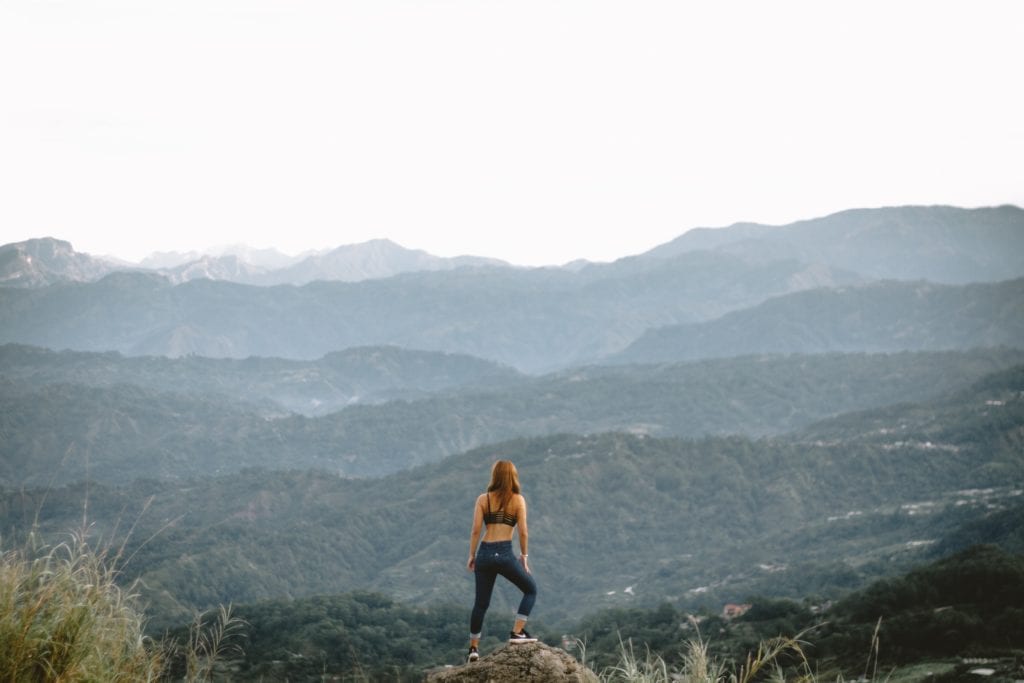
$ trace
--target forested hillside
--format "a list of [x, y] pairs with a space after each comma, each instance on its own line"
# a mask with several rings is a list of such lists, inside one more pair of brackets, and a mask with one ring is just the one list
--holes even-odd
[[389, 400], [418, 398], [450, 388], [485, 387], [492, 391], [521, 379], [520, 374], [508, 367], [465, 355], [409, 350], [396, 347], [358, 347], [332, 353], [312, 362], [272, 358], [218, 359], [191, 356], [174, 358], [148, 356], [126, 357], [117, 352], [97, 353], [52, 350], [9, 344], [0, 346], [0, 376], [34, 387], [56, 384], [73, 384], [101, 387], [129, 384], [152, 390], [182, 394], [215, 394], [258, 406], [274, 405], [272, 412], [286, 411], [309, 415], [323, 415], [356, 403], [379, 403]]
[[[16, 365], [15, 380], [0, 381], [0, 483], [12, 487], [77, 481], [87, 477], [103, 482], [127, 482], [138, 477], [183, 478], [232, 472], [247, 467], [284, 469], [312, 467], [348, 476], [380, 476], [487, 444], [522, 436], [619, 431], [656, 436], [777, 435], [841, 413], [929, 399], [976, 380], [987, 373], [1024, 363], [1024, 352], [1008, 349], [965, 353], [793, 356], [755, 357], [660, 366], [589, 367], [484, 389], [475, 386], [412, 402], [395, 401], [379, 405], [355, 405], [326, 417], [265, 417], [274, 405], [255, 409], [250, 402], [271, 400], [292, 385], [279, 381], [281, 360], [213, 361], [186, 358], [173, 363], [196, 369], [177, 385], [186, 388], [207, 386], [227, 375], [221, 364], [254, 367], [223, 383], [226, 392], [254, 386], [245, 404], [206, 394], [171, 393], [129, 385], [38, 384], [63, 372], [68, 378], [89, 381], [91, 363], [123, 368], [108, 374], [127, 378], [133, 367], [158, 368], [168, 361], [99, 356], [58, 355], [50, 370], [31, 372]], [[333, 392], [314, 380], [305, 396], [329, 402]], [[206, 367], [210, 381], [188, 380]]]
[[[778, 636], [803, 633], [804, 650], [821, 681], [841, 673], [847, 678], [876, 670], [890, 675], [895, 667], [925, 661], [934, 673], [953, 669], [958, 657], [988, 658], [990, 667], [1001, 656], [1011, 669], [1024, 637], [1024, 556], [1008, 554], [993, 546], [977, 545], [951, 556], [917, 566], [904, 575], [878, 580], [832, 604], [810, 595], [801, 600], [780, 600], [754, 595], [746, 597], [751, 609], [733, 620], [717, 612], [686, 613], [666, 603], [657, 609], [610, 609], [587, 616], [579, 625], [577, 635], [588, 642], [588, 654], [597, 665], [614, 663], [619, 655], [619, 634], [630, 633], [637, 648], [647, 647], [671, 663], [679, 663], [681, 639], [697, 637], [693, 619], [710, 643], [710, 653], [722, 658], [741, 659], [757, 648], [760, 641]], [[878, 653], [873, 653], [872, 641], [877, 629]], [[973, 667], [960, 665], [962, 671]]]
[[[896, 679], [914, 675], [911, 667], [924, 666], [935, 673], [974, 668], [969, 664], [954, 665], [952, 655], [987, 658], [987, 666], [1009, 669], [1024, 635], [1020, 606], [1024, 597], [1024, 556], [1007, 554], [992, 546], [976, 546], [949, 558], [920, 564], [903, 575], [877, 581], [831, 605], [810, 594], [797, 601], [749, 595], [750, 609], [737, 618], [725, 618], [718, 610], [684, 609], [666, 602], [657, 607], [620, 607], [594, 611], [567, 627], [568, 635], [585, 643], [587, 663], [596, 671], [619, 663], [625, 638], [640, 657], [659, 656], [671, 667], [679, 667], [687, 639], [706, 639], [711, 657], [742, 662], [764, 640], [803, 633], [803, 650], [819, 680], [852, 679], [873, 666]], [[380, 680], [420, 682], [423, 669], [459, 662], [463, 656], [465, 609], [454, 605], [414, 606], [394, 601], [383, 594], [356, 592], [343, 595], [261, 602], [236, 607], [244, 653], [230, 662], [239, 675], [301, 681], [320, 681], [322, 675], [364, 674]], [[545, 642], [563, 646], [563, 630], [536, 631]], [[880, 647], [877, 658], [870, 656], [878, 619]], [[485, 638], [484, 652], [494, 649], [499, 641], [493, 635]], [[797, 665], [783, 657], [783, 665]]]
[[[464, 603], [472, 587], [464, 567], [471, 504], [496, 456], [515, 460], [531, 503], [531, 558], [540, 584], [558, 588], [545, 596], [540, 623], [560, 623], [602, 606], [655, 604], [665, 600], [693, 608], [739, 600], [751, 592], [799, 597], [813, 591], [828, 596], [909, 565], [945, 536], [1019, 500], [1024, 462], [1019, 429], [1024, 420], [1024, 373], [1013, 369], [978, 382], [972, 389], [940, 402], [889, 409], [883, 440], [847, 438], [852, 417], [833, 433], [819, 426], [810, 441], [805, 437], [753, 440], [737, 437], [684, 440], [610, 434], [585, 437], [570, 435], [506, 442], [380, 479], [358, 481], [310, 471], [275, 473], [251, 469], [232, 476], [178, 482], [141, 481], [121, 489], [97, 484], [9, 493], [0, 502], [7, 538], [23, 534], [37, 518], [44, 534], [55, 534], [79, 524], [86, 508], [97, 536], [115, 541], [132, 526], [125, 578], [141, 578], [158, 625], [184, 618], [191, 607], [370, 588], [404, 601]], [[903, 436], [927, 433], [933, 416], [952, 410], [964, 417], [925, 443]], [[868, 416], [862, 431], [879, 432], [877, 418]]]

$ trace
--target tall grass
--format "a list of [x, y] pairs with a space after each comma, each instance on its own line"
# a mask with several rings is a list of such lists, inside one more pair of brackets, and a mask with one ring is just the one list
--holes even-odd
[[0, 553], [0, 682], [45, 681], [157, 681], [163, 669], [162, 647], [144, 636], [144, 618], [135, 595], [121, 589], [116, 582], [116, 570], [104, 553], [91, 550], [83, 534], [73, 534], [71, 540], [44, 551], [12, 550]]
[[[699, 636], [684, 643], [681, 666], [671, 668], [661, 656], [652, 655], [648, 649], [642, 658], [636, 654], [631, 641], [620, 641], [619, 663], [601, 670], [599, 677], [602, 683], [750, 683], [769, 680], [779, 683], [817, 683], [817, 679], [804, 654], [799, 636], [792, 638], [781, 637], [769, 639], [761, 642], [756, 653], [750, 653], [741, 665], [731, 667], [709, 656], [707, 642]], [[782, 663], [784, 659], [795, 660], [798, 665], [787, 670]]]
[[183, 646], [173, 642], [168, 645], [172, 657], [184, 661], [185, 667], [185, 681], [189, 682], [213, 680], [216, 665], [226, 657], [242, 655], [242, 648], [237, 643], [229, 642], [241, 637], [246, 622], [232, 615], [232, 607], [222, 605], [214, 618], [207, 622], [208, 612], [201, 612], [196, 614], [189, 628], [188, 642]]
[[238, 637], [244, 622], [232, 616], [231, 607], [222, 607], [210, 621], [206, 612], [196, 615], [184, 643], [168, 640], [157, 642], [144, 635], [145, 619], [136, 594], [121, 588], [116, 581], [124, 546], [111, 555], [109, 550], [94, 550], [86, 541], [86, 532], [72, 533], [69, 541], [49, 548], [37, 549], [32, 536], [24, 549], [0, 552], [0, 683], [140, 682], [166, 681], [174, 664], [184, 662], [182, 677], [187, 683], [212, 680], [218, 660], [240, 653], [240, 647], [231, 642]]

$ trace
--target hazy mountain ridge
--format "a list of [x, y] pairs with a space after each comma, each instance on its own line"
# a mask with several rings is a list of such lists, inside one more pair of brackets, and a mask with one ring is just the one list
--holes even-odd
[[233, 257], [242, 262], [264, 270], [269, 270], [287, 267], [319, 252], [311, 250], [292, 257], [271, 248], [267, 249], [253, 248], [243, 244], [234, 244], [208, 250], [205, 254], [197, 251], [181, 252], [154, 252], [136, 264], [141, 268], [151, 270], [173, 269], [207, 257], [216, 258]]
[[486, 386], [493, 389], [525, 379], [513, 369], [470, 356], [384, 347], [356, 347], [329, 354], [315, 361], [299, 361], [276, 358], [217, 359], [189, 356], [180, 358], [123, 356], [116, 352], [58, 352], [30, 346], [0, 345], [0, 376], [37, 387], [50, 384], [76, 384], [110, 387], [121, 383], [182, 394], [222, 394], [240, 402], [278, 406], [274, 412], [288, 411], [309, 415], [323, 415], [356, 403], [380, 403], [388, 400], [421, 398], [431, 393], [465, 387]]
[[511, 267], [503, 261], [481, 257], [465, 256], [448, 258], [435, 256], [421, 250], [407, 249], [387, 239], [377, 239], [357, 244], [340, 246], [334, 249], [310, 253], [277, 266], [269, 265], [276, 260], [265, 254], [250, 255], [250, 251], [236, 247], [232, 252], [216, 255], [201, 255], [187, 262], [157, 271], [175, 284], [201, 279], [218, 280], [258, 286], [269, 286], [285, 284], [300, 286], [316, 281], [354, 282], [387, 278], [406, 273], [454, 270], [458, 268]]
[[1024, 278], [1000, 283], [955, 286], [918, 282], [878, 282], [858, 287], [817, 289], [780, 296], [745, 310], [731, 312], [713, 321], [650, 329], [626, 349], [606, 360], [612, 363], [654, 363], [764, 353], [818, 353], [851, 351], [888, 352], [903, 350], [936, 350], [999, 346], [1024, 347]]
[[[847, 318], [810, 318], [807, 312], [777, 303], [748, 318], [758, 329], [729, 328], [742, 316], [682, 332], [708, 337], [703, 349], [688, 339], [681, 355], [632, 355], [672, 333], [661, 328], [704, 323], [766, 303], [768, 299], [810, 290], [841, 288], [848, 300], [856, 296], [850, 286], [870, 284], [863, 272], [906, 280], [923, 273], [938, 280], [992, 280], [1004, 274], [1024, 277], [1024, 250], [1017, 247], [1024, 234], [1024, 210], [1013, 207], [968, 210], [949, 207], [905, 207], [851, 211], [777, 228], [744, 224], [707, 233], [693, 231], [648, 253], [610, 263], [558, 268], [514, 268], [485, 261], [443, 260], [381, 240], [313, 255], [285, 270], [253, 270], [231, 255], [182, 266], [174, 277], [161, 278], [150, 273], [114, 273], [95, 283], [66, 283], [32, 290], [0, 286], [0, 341], [90, 351], [116, 350], [130, 355], [315, 358], [347, 347], [385, 345], [464, 353], [536, 373], [593, 362], [638, 344], [616, 360], [650, 361], [763, 352], [929, 349], [1001, 344], [1019, 345], [1021, 312], [1010, 303], [993, 312], [991, 302], [980, 303], [994, 318], [981, 322], [971, 303], [950, 295], [954, 318], [945, 321], [938, 313], [924, 320], [910, 300], [905, 311], [884, 300]], [[190, 269], [202, 276], [303, 281], [309, 277], [361, 277], [359, 283], [318, 280], [302, 286], [266, 286], [200, 279], [173, 286]], [[889, 282], [893, 295], [907, 297], [910, 285]], [[387, 277], [388, 267], [416, 270]], [[986, 290], [959, 285], [982, 298]], [[963, 266], [954, 278], [951, 263]]]
[[[957, 389], [989, 373], [1024, 364], [1024, 352], [1007, 349], [961, 353], [755, 357], [666, 366], [595, 367], [515, 382], [504, 387], [452, 389], [423, 400], [352, 406], [340, 412], [316, 418], [291, 417], [267, 420], [266, 411], [213, 394], [183, 394], [125, 385], [89, 386], [54, 384], [42, 386], [21, 370], [0, 384], [0, 486], [41, 485], [46, 481], [71, 482], [89, 476], [96, 480], [123, 483], [139, 477], [186, 478], [256, 466], [271, 469], [317, 468], [348, 476], [381, 476], [488, 444], [522, 436], [620, 431], [659, 436], [778, 435], [841, 413], [922, 400]], [[104, 355], [94, 360], [133, 367], [137, 361]], [[254, 359], [248, 362], [270, 368], [280, 361]], [[68, 378], [88, 376], [83, 370], [68, 367]], [[271, 399], [254, 392], [249, 402]]]
[[375, 239], [356, 245], [342, 246], [325, 253], [311, 255], [303, 260], [290, 266], [272, 271], [253, 279], [252, 283], [261, 285], [290, 284], [300, 285], [319, 280], [351, 282], [391, 277], [402, 273], [451, 270], [459, 268], [490, 267], [511, 267], [505, 261], [476, 256], [439, 257], [422, 250], [407, 249], [387, 239]]
[[317, 358], [335, 350], [356, 346], [388, 345], [469, 354], [530, 371], [543, 371], [589, 361], [622, 349], [648, 328], [711, 318], [823, 281], [841, 285], [859, 281], [854, 275], [818, 273], [808, 280], [808, 266], [792, 261], [750, 266], [729, 255], [687, 254], [624, 275], [619, 268], [577, 273], [556, 269], [489, 268], [413, 273], [356, 283], [316, 282], [301, 286], [263, 287], [199, 280], [173, 286], [159, 275], [117, 272], [95, 283], [67, 284], [39, 289], [0, 288], [0, 341], [87, 351], [115, 350], [132, 355]]
[[699, 228], [688, 231], [674, 240], [640, 255], [642, 259], [674, 257], [682, 253], [709, 250], [727, 253], [757, 262], [787, 258], [853, 271], [872, 279], [926, 280], [956, 284], [1014, 279], [1024, 274], [1024, 208], [1007, 205], [974, 209], [945, 206], [911, 206], [876, 209], [853, 209], [826, 216], [780, 226], [740, 223], [724, 228]]
[[409, 272], [423, 272], [482, 267], [512, 267], [501, 260], [476, 256], [438, 257], [421, 250], [407, 249], [389, 240], [377, 239], [318, 252], [308, 252], [294, 259], [274, 250], [257, 250], [240, 245], [218, 249], [216, 253], [172, 252], [154, 253], [138, 264], [130, 264], [74, 251], [70, 243], [49, 237], [0, 246], [0, 285], [35, 288], [63, 282], [93, 282], [112, 272], [153, 272], [176, 284], [204, 279], [262, 286], [284, 284], [301, 285], [318, 280], [349, 282], [386, 278]]
[[[868, 279], [918, 279], [957, 284], [978, 281], [1000, 281], [1024, 276], [1024, 209], [1011, 205], [970, 209], [945, 206], [910, 206], [849, 210], [779, 226], [739, 223], [723, 228], [692, 228], [675, 239], [639, 255], [622, 257], [619, 261], [641, 263], [699, 251], [714, 251], [739, 257], [752, 264], [789, 260], [857, 273]], [[319, 280], [354, 281], [390, 277], [403, 273], [454, 269], [462, 267], [511, 267], [502, 260], [474, 256], [438, 257], [421, 250], [407, 249], [385, 238], [290, 257], [271, 249], [253, 249], [239, 244], [205, 253], [154, 253], [134, 268], [153, 268], [175, 283], [204, 278], [257, 285], [302, 284]], [[0, 284], [35, 288], [62, 281], [92, 281], [113, 270], [131, 270], [130, 266], [72, 251], [69, 244], [51, 237], [0, 246]], [[570, 272], [590, 270], [608, 265], [573, 261], [564, 266]], [[36, 251], [35, 265], [9, 254]]]
[[243, 283], [255, 283], [260, 277], [264, 276], [269, 272], [266, 268], [249, 263], [234, 255], [227, 255], [217, 256], [203, 255], [194, 260], [171, 268], [159, 269], [155, 271], [173, 283], [178, 284], [198, 279], [219, 280]]
[[[1019, 500], [1024, 453], [1015, 442], [1024, 419], [1024, 372], [1019, 368], [990, 376], [949, 398], [887, 410], [890, 440], [846, 442], [842, 431], [830, 435], [823, 426], [822, 444], [784, 438], [753, 441], [737, 437], [679, 440], [608, 434], [587, 437], [564, 435], [496, 444], [381, 479], [357, 481], [314, 472], [243, 472], [222, 478], [203, 477], [178, 483], [139, 481], [121, 490], [97, 483], [54, 490], [27, 490], [0, 496], [0, 528], [25, 531], [38, 510], [42, 533], [61, 533], [80, 521], [84, 494], [98, 535], [112, 535], [119, 519], [125, 529], [138, 517], [127, 578], [141, 578], [154, 610], [165, 616], [186, 615], [192, 606], [372, 588], [409, 602], [467, 602], [472, 579], [462, 568], [471, 502], [484, 484], [496, 454], [516, 461], [531, 505], [531, 552], [542, 585], [552, 586], [537, 617], [552, 620], [580, 615], [606, 605], [655, 605], [667, 600], [686, 607], [741, 599], [751, 593], [804, 596], [808, 590], [849, 588], [923, 558], [935, 540]], [[962, 415], [960, 422], [947, 425], [938, 449], [905, 443], [897, 432], [928, 430], [934, 413]], [[602, 501], [601, 534], [578, 533], [593, 526], [595, 500]], [[1000, 416], [973, 409], [1002, 400]], [[171, 520], [154, 544], [139, 545]], [[496, 610], [509, 602], [508, 590], [496, 596]], [[977, 442], [979, 432], [992, 438]]]

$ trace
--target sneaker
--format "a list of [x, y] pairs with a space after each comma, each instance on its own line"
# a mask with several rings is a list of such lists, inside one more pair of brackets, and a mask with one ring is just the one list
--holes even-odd
[[471, 646], [468, 651], [467, 662], [472, 663], [477, 661], [479, 657], [478, 648]]
[[525, 629], [519, 633], [510, 632], [509, 643], [530, 643], [537, 642], [537, 638], [531, 637]]

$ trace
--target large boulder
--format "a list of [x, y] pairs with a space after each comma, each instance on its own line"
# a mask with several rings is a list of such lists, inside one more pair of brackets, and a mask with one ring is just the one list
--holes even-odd
[[433, 671], [427, 674], [426, 682], [432, 683], [599, 683], [597, 676], [563, 650], [538, 643], [506, 645], [473, 663]]

